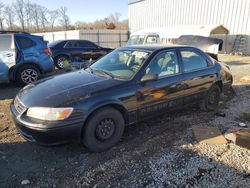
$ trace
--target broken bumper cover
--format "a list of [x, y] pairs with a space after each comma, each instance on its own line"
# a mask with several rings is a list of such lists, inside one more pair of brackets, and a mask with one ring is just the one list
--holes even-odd
[[[12, 115], [12, 116], [15, 123], [16, 127], [19, 132], [27, 141], [34, 142], [41, 145], [45, 145], [49, 146], [72, 142], [75, 141], [79, 141], [81, 137], [81, 132], [84, 122], [82, 119], [76, 122], [77, 121], [71, 122], [73, 121], [62, 121], [52, 122], [53, 125], [50, 125], [54, 128], [40, 128], [36, 127], [35, 123], [31, 121], [29, 121], [29, 118], [21, 118], [18, 114], [13, 104], [12, 103], [10, 107]], [[44, 127], [48, 127], [50, 126], [46, 121], [46, 125], [44, 125]], [[40, 120], [39, 122], [39, 126], [41, 126], [42, 122]], [[56, 127], [53, 127], [55, 125], [56, 123]], [[33, 124], [34, 126], [31, 125]]]

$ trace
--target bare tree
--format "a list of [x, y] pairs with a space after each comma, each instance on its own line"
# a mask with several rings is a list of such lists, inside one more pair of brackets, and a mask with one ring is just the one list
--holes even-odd
[[54, 28], [55, 23], [58, 18], [59, 14], [59, 11], [57, 10], [52, 10], [54, 11], [49, 11], [49, 15], [48, 18], [52, 31]]
[[25, 4], [24, 0], [16, 0], [16, 4], [15, 2], [14, 7], [16, 12], [17, 18], [20, 24], [23, 31], [25, 30]]
[[44, 32], [46, 30], [46, 26], [48, 22], [46, 15], [47, 16], [48, 9], [46, 7], [40, 6], [39, 5], [40, 22]]
[[4, 5], [1, 1], [0, 4], [0, 27], [2, 31], [4, 29], [3, 25], [4, 17]]
[[60, 19], [59, 21], [62, 26], [67, 30], [70, 24], [70, 19], [68, 15], [67, 16], [67, 11], [68, 11], [67, 7], [61, 7], [59, 10]]
[[121, 13], [117, 12], [113, 14], [110, 14], [107, 19], [109, 20], [109, 22], [116, 24], [119, 22], [121, 15]]
[[39, 5], [35, 4], [32, 4], [32, 9], [30, 14], [32, 15], [32, 22], [34, 23], [36, 31], [39, 31], [40, 29], [40, 25], [39, 21], [40, 17], [38, 16], [40, 16], [39, 9]]
[[27, 27], [28, 32], [32, 27], [32, 14], [31, 14], [33, 6], [32, 5], [30, 1], [31, 0], [26, 0], [25, 3], [24, 7], [25, 13], [25, 20]]
[[5, 7], [4, 12], [5, 16], [5, 20], [9, 29], [12, 30], [13, 30], [14, 26], [14, 24], [15, 14], [13, 9], [12, 6], [8, 5], [6, 6]]

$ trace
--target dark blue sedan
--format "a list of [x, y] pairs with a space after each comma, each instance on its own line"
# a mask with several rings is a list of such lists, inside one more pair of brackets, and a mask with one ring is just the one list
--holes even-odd
[[131, 124], [143, 120], [162, 114], [166, 114], [170, 111], [175, 110], [196, 103], [200, 104], [201, 109], [207, 111], [212, 111], [217, 108], [221, 92], [231, 87], [233, 79], [228, 67], [196, 48], [188, 46], [153, 46], [149, 47], [141, 46], [134, 46], [132, 47], [124, 47], [116, 49], [93, 64], [87, 69], [47, 78], [36, 83], [28, 85], [19, 92], [11, 105], [11, 111], [18, 130], [29, 141], [45, 145], [52, 145], [77, 140], [81, 141], [86, 147], [92, 151], [97, 152], [107, 150], [118, 142], [123, 133], [125, 125]]

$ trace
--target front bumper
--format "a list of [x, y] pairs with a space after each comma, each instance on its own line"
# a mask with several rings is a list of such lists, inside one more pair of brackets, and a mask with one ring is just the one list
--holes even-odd
[[[17, 129], [24, 138], [29, 141], [37, 143], [41, 145], [57, 145], [61, 144], [75, 141], [79, 141], [81, 137], [81, 132], [84, 122], [85, 121], [80, 120], [73, 122], [69, 123], [65, 123], [65, 121], [63, 121], [53, 122], [53, 123], [52, 128], [41, 128], [43, 123], [40, 120], [39, 124], [40, 128], [36, 127], [35, 126], [34, 122], [30, 121], [29, 122], [27, 118], [22, 118], [15, 109], [14, 104], [11, 104], [10, 108], [11, 110], [12, 116], [15, 123]], [[47, 127], [51, 126], [46, 123], [47, 124], [43, 127]], [[57, 127], [53, 127], [56, 123]], [[31, 125], [33, 124], [34, 126]]]

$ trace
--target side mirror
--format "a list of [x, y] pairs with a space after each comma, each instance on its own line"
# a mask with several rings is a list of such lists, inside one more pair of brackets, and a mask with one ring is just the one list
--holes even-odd
[[143, 83], [150, 81], [154, 81], [158, 80], [158, 75], [154, 74], [148, 74], [144, 75], [141, 79], [140, 82]]

